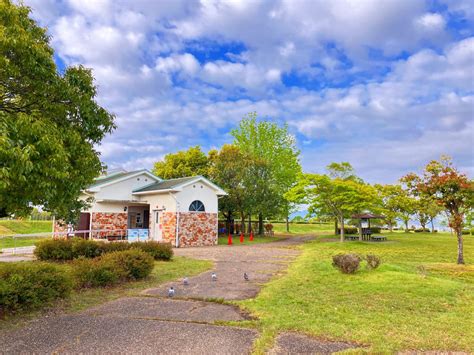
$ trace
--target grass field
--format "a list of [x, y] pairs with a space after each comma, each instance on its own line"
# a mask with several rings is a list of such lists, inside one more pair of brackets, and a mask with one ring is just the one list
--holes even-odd
[[43, 233], [51, 232], [52, 228], [52, 221], [42, 221], [4, 220], [0, 220], [0, 249], [5, 248], [28, 246], [34, 245], [38, 240], [43, 239], [38, 237], [34, 238], [20, 237], [16, 238], [8, 237], [2, 237], [6, 235], [20, 234]]
[[312, 234], [325, 232], [330, 233], [334, 233], [334, 223], [322, 224], [304, 224], [290, 223], [290, 232], [288, 233], [286, 230], [286, 223], [272, 223], [274, 227], [275, 234], [287, 234], [285, 235], [292, 234], [297, 235]]
[[[286, 275], [267, 284], [256, 299], [239, 303], [260, 318], [255, 324], [263, 334], [256, 344], [256, 352], [261, 353], [270, 346], [277, 332], [285, 330], [297, 330], [325, 339], [352, 341], [367, 347], [366, 351], [380, 353], [391, 353], [404, 350], [445, 350], [472, 351], [474, 347], [474, 317], [468, 315], [474, 314], [474, 237], [465, 236], [465, 259], [469, 264], [462, 266], [456, 265], [456, 239], [448, 234], [387, 234], [389, 241], [379, 243], [357, 242], [327, 242], [327, 236], [302, 246], [302, 254], [290, 267]], [[362, 267], [360, 271], [353, 275], [342, 274], [331, 265], [333, 255], [341, 252], [370, 253], [380, 256], [383, 263], [378, 269], [370, 271]]]
[[[260, 236], [254, 236], [254, 240], [250, 241], [248, 236], [245, 236], [244, 241], [243, 243], [240, 243], [240, 237], [237, 235], [232, 238], [233, 245], [247, 245], [252, 244], [267, 243], [276, 241], [281, 239], [280, 237]], [[227, 245], [228, 243], [228, 237], [226, 236], [219, 236], [218, 241], [218, 245]]]

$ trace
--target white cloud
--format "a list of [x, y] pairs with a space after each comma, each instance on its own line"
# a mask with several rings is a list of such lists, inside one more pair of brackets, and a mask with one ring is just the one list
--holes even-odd
[[[49, 28], [54, 48], [66, 64], [80, 63], [92, 68], [99, 88], [99, 102], [117, 115], [118, 129], [98, 148], [110, 166], [147, 167], [168, 152], [198, 144], [207, 149], [231, 140], [227, 132], [248, 112], [257, 111], [260, 116], [287, 123], [303, 144], [303, 161], [307, 170], [318, 170], [331, 161], [350, 160], [367, 178], [393, 181], [406, 171], [444, 152], [453, 155], [462, 166], [472, 167], [474, 86], [473, 61], [474, 36], [459, 32], [453, 41], [446, 19], [461, 13], [464, 19], [472, 18], [472, 5], [465, 1], [448, 2], [446, 11], [434, 12], [427, 1], [374, 0], [311, 0], [225, 1], [215, 0], [146, 1], [77, 1], [28, 0], [35, 11], [34, 16]], [[211, 52], [223, 44], [236, 44], [243, 50], [215, 55]], [[191, 50], [195, 42], [202, 46], [200, 56]], [[403, 59], [391, 61], [389, 57], [403, 55]]]

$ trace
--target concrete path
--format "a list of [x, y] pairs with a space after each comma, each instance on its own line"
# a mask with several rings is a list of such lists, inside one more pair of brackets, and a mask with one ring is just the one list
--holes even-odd
[[[254, 297], [259, 291], [262, 285], [274, 276], [286, 269], [288, 265], [300, 252], [291, 246], [303, 243], [310, 238], [298, 237], [293, 238], [272, 243], [247, 246], [223, 246], [204, 248], [176, 249], [176, 255], [194, 258], [213, 260], [216, 265], [212, 271], [217, 274], [217, 281], [211, 281], [210, 271], [189, 279], [189, 286], [184, 286], [181, 280], [143, 291], [141, 296], [122, 298], [75, 314], [44, 317], [29, 323], [26, 327], [0, 334], [0, 353], [5, 354], [28, 353], [139, 353], [244, 354], [250, 353], [253, 343], [258, 336], [257, 331], [238, 327], [220, 326], [219, 321], [241, 321], [249, 318], [236, 307], [207, 301], [212, 299], [239, 300]], [[307, 352], [323, 352], [332, 349], [328, 346], [310, 339], [303, 340], [297, 338], [293, 341], [287, 336], [280, 336], [272, 353]], [[169, 286], [176, 288], [176, 296], [173, 300], [166, 297]], [[332, 350], [343, 349], [345, 344], [337, 344]], [[251, 280], [245, 281], [243, 277], [245, 271]], [[294, 342], [303, 345], [295, 347]]]

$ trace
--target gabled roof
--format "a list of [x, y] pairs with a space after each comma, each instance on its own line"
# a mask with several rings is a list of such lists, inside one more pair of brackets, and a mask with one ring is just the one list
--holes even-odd
[[87, 187], [86, 191], [92, 191], [97, 188], [125, 180], [129, 178], [143, 174], [147, 175], [151, 178], [155, 180], [161, 181], [161, 179], [153, 174], [149, 171], [145, 169], [141, 169], [143, 170], [138, 170], [129, 172], [123, 171], [116, 172], [102, 177], [96, 178], [94, 183]]
[[182, 188], [190, 184], [200, 181], [204, 182], [216, 191], [218, 195], [227, 195], [227, 193], [221, 188], [213, 183], [209, 180], [202, 176], [194, 176], [192, 177], [187, 177], [179, 178], [164, 180], [156, 182], [144, 187], [134, 190], [133, 193], [142, 194], [149, 192], [179, 191]]

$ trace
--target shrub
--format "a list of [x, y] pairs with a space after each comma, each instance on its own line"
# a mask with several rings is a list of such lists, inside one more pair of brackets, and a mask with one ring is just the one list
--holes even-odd
[[140, 250], [134, 249], [120, 251], [106, 254], [101, 257], [101, 261], [110, 265], [117, 273], [122, 280], [135, 280], [145, 278], [152, 272], [154, 265], [154, 261], [152, 256]]
[[46, 239], [36, 243], [36, 247], [34, 251], [34, 255], [40, 260], [50, 260], [59, 261], [70, 260], [74, 259], [73, 244], [72, 240], [64, 239]]
[[370, 269], [375, 269], [381, 264], [381, 260], [378, 256], [370, 254], [369, 254], [367, 255], [366, 255], [365, 259], [367, 262], [367, 268]]
[[126, 242], [109, 242], [111, 243], [103, 242], [98, 242], [99, 247], [102, 254], [114, 252], [119, 251], [123, 251], [128, 250], [131, 248], [131, 244], [130, 244]]
[[101, 258], [91, 259], [81, 258], [74, 261], [73, 266], [72, 275], [75, 281], [77, 288], [84, 288], [108, 286], [118, 282], [120, 277], [119, 273], [114, 268], [113, 264], [105, 261]]
[[422, 232], [429, 233], [430, 231], [430, 230], [426, 228], [425, 229], [421, 228], [418, 228], [413, 231], [416, 233], [424, 233]]
[[6, 263], [0, 265], [0, 314], [18, 311], [35, 309], [47, 305], [54, 300], [68, 296], [72, 286], [72, 281], [69, 275], [59, 266], [50, 264], [34, 262], [31, 263], [25, 262], [19, 263]]
[[359, 269], [360, 265], [361, 258], [356, 254], [338, 254], [333, 256], [333, 263], [332, 265], [337, 268], [342, 272], [348, 274], [353, 274]]
[[155, 241], [149, 241], [145, 242], [135, 242], [131, 244], [132, 248], [136, 248], [141, 250], [147, 253], [152, 256], [156, 260], [170, 260], [173, 255], [173, 250], [171, 244], [167, 243], [162, 243]]
[[468, 235], [472, 232], [470, 230], [462, 230], [462, 235]]
[[370, 230], [371, 228], [371, 232], [372, 234], [381, 233], [381, 227], [371, 227]]
[[94, 258], [102, 254], [99, 243], [93, 241], [80, 238], [74, 238], [72, 241], [72, 250], [74, 258], [82, 257], [89, 258]]
[[[358, 234], [358, 228], [354, 227], [344, 227], [344, 234], [349, 235], [354, 234]], [[338, 228], [338, 234], [340, 234], [341, 230], [341, 228]]]

